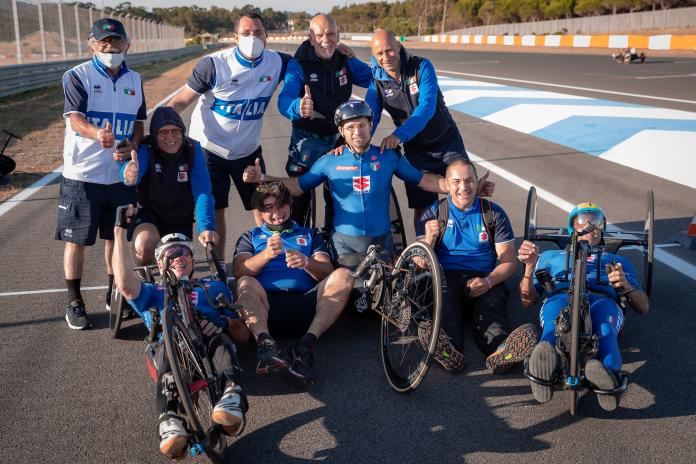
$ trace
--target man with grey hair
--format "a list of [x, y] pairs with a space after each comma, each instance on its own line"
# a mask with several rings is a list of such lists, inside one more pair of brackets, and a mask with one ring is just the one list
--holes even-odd
[[[318, 14], [311, 19], [309, 27], [309, 38], [300, 45], [293, 58], [288, 65], [283, 88], [279, 95], [278, 106], [280, 112], [292, 121], [292, 132], [286, 169], [288, 175], [294, 177], [299, 176], [307, 172], [317, 159], [333, 149], [338, 137], [338, 130], [332, 119], [338, 106], [351, 98], [353, 84], [367, 89], [372, 81], [371, 69], [368, 65], [353, 56], [351, 51], [339, 43], [339, 31], [335, 21], [330, 15]], [[305, 217], [309, 206], [310, 194], [306, 193], [295, 199], [293, 206], [292, 219], [305, 226]], [[325, 195], [325, 199], [330, 203], [330, 195]]]
[[132, 203], [136, 200], [134, 188], [123, 185], [119, 177], [119, 165], [114, 159], [123, 159], [136, 149], [143, 136], [143, 121], [148, 118], [140, 75], [127, 67], [124, 60], [129, 47], [129, 40], [122, 23], [112, 18], [101, 18], [94, 22], [88, 42], [94, 58], [72, 68], [65, 73], [62, 80], [65, 94], [64, 113], [66, 124], [64, 143], [64, 162], [58, 208], [58, 215], [55, 239], [65, 241], [64, 270], [68, 294], [66, 320], [70, 329], [84, 329], [90, 326], [80, 288], [84, 264], [85, 247], [95, 244], [97, 231], [105, 242], [105, 260], [109, 283], [106, 298], [106, 306], [109, 310], [113, 278], [111, 260], [113, 249], [115, 212], [118, 206]]

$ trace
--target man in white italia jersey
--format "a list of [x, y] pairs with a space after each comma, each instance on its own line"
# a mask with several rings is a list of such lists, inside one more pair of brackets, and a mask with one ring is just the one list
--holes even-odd
[[[251, 201], [255, 186], [242, 182], [242, 173], [247, 166], [253, 166], [258, 157], [265, 172], [259, 139], [264, 115], [274, 91], [284, 76], [286, 67], [291, 56], [265, 49], [267, 34], [263, 17], [253, 12], [245, 12], [240, 15], [235, 24], [236, 47], [216, 52], [201, 59], [188, 79], [186, 85], [168, 104], [180, 113], [197, 100], [191, 119], [189, 135], [200, 143], [207, 158], [216, 210], [215, 219], [219, 240], [216, 246], [220, 255], [224, 257], [226, 230], [224, 211], [228, 206], [228, 197], [232, 179], [247, 211], [252, 210]], [[257, 225], [261, 224], [260, 216], [254, 212]]]
[[110, 18], [102, 18], [94, 22], [89, 38], [89, 46], [94, 56], [91, 60], [78, 65], [66, 72], [62, 80], [65, 94], [64, 113], [66, 124], [64, 143], [64, 161], [55, 238], [65, 242], [64, 267], [69, 303], [65, 313], [68, 326], [73, 329], [84, 329], [90, 326], [80, 288], [84, 264], [85, 247], [95, 244], [97, 232], [105, 242], [105, 260], [109, 283], [105, 304], [109, 310], [113, 275], [111, 264], [114, 237], [113, 233], [116, 207], [135, 202], [134, 188], [124, 186], [119, 177], [119, 165], [114, 159], [122, 159], [137, 147], [143, 136], [143, 121], [147, 118], [145, 102], [140, 75], [127, 67], [124, 59], [129, 47], [129, 39], [121, 22]]

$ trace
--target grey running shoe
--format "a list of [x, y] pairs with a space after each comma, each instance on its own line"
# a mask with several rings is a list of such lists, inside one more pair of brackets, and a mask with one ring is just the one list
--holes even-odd
[[[433, 358], [436, 361], [448, 372], [455, 374], [461, 373], [464, 369], [466, 365], [466, 361], [464, 355], [455, 348], [452, 344], [449, 337], [443, 329], [440, 329]], [[418, 335], [422, 348], [427, 351], [431, 333], [431, 321], [423, 321], [418, 324]]]
[[[600, 361], [596, 359], [592, 359], [586, 362], [585, 371], [585, 376], [588, 382], [598, 389], [603, 390], [612, 390], [618, 387], [618, 381], [615, 375]], [[612, 411], [618, 407], [618, 395], [597, 394], [598, 403], [603, 410]]]
[[272, 372], [278, 372], [287, 368], [288, 364], [282, 354], [282, 352], [276, 341], [269, 337], [258, 343], [257, 350], [257, 363], [256, 374], [266, 374]]
[[81, 330], [90, 328], [92, 324], [88, 319], [84, 304], [81, 300], [73, 300], [66, 308], [66, 313], [65, 318], [69, 328], [76, 330]]
[[290, 361], [289, 372], [294, 378], [304, 383], [310, 384], [314, 382], [314, 377], [312, 373], [312, 369], [315, 355], [313, 350], [309, 347], [301, 345], [296, 345], [289, 350], [289, 357]]
[[486, 362], [487, 367], [491, 369], [494, 374], [502, 374], [506, 372], [515, 364], [520, 362], [529, 357], [538, 341], [538, 336], [534, 325], [529, 322], [512, 331], [504, 341], [499, 346], [496, 351], [487, 357]]
[[[548, 341], [542, 341], [534, 347], [528, 365], [529, 373], [534, 377], [547, 382], [552, 382], [555, 378], [558, 367], [558, 358], [554, 347]], [[553, 387], [532, 381], [531, 386], [533, 397], [540, 403], [545, 403], [551, 400], [553, 396]]]

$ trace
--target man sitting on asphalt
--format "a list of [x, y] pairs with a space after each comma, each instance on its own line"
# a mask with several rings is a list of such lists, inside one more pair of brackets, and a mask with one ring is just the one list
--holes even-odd
[[126, 186], [136, 185], [138, 200], [138, 212], [128, 231], [128, 240], [133, 239], [136, 264], [140, 266], [152, 264], [155, 246], [162, 236], [175, 232], [192, 237], [195, 210], [199, 241], [203, 244], [208, 242], [216, 243], [218, 236], [215, 230], [214, 201], [211, 190], [211, 184], [206, 161], [199, 143], [185, 135], [186, 127], [180, 116], [171, 107], [158, 107], [150, 120], [150, 135], [144, 139], [137, 151], [130, 152], [132, 159], [121, 168], [121, 178]]
[[[441, 331], [436, 353], [434, 357], [446, 370], [456, 373], [464, 369], [462, 322], [465, 317], [470, 320], [473, 327], [475, 341], [482, 352], [487, 356], [486, 365], [495, 373], [502, 373], [529, 356], [538, 338], [533, 324], [525, 324], [510, 333], [505, 308], [510, 293], [504, 282], [515, 272], [516, 262], [515, 258], [514, 234], [507, 215], [498, 205], [477, 196], [478, 179], [474, 165], [468, 160], [456, 159], [446, 169], [447, 198], [434, 203], [421, 217], [418, 225], [417, 234], [434, 249], [443, 268], [447, 285], [443, 309]], [[422, 336], [429, 335], [425, 326]]]
[[[200, 326], [216, 373], [225, 380], [224, 393], [211, 412], [211, 418], [228, 436], [235, 436], [242, 432], [245, 424], [245, 413], [248, 407], [242, 388], [242, 372], [236, 356], [236, 349], [232, 339], [238, 342], [246, 342], [249, 336], [241, 321], [231, 312], [211, 307], [210, 302], [215, 301], [220, 294], [232, 301], [232, 296], [228, 286], [224, 282], [210, 281], [194, 287], [191, 298], [194, 303], [194, 313]], [[149, 309], [154, 308], [161, 314], [164, 308], [164, 295], [166, 290], [161, 286], [141, 281], [133, 270], [134, 266], [132, 255], [126, 240], [127, 228], [137, 212], [133, 206], [119, 208], [117, 212], [113, 261], [115, 283], [121, 293], [140, 316], [152, 334], [152, 324], [157, 323]], [[189, 434], [181, 416], [183, 408], [179, 401], [170, 366], [164, 353], [164, 345], [160, 340], [155, 350], [154, 357], [148, 359], [149, 368], [157, 378], [156, 403], [159, 415], [158, 432], [161, 453], [172, 459], [181, 458], [185, 455], [189, 440]], [[173, 233], [163, 237], [157, 245], [154, 255], [161, 274], [165, 270], [165, 260], [169, 270], [178, 280], [189, 280], [194, 273], [193, 244], [185, 235]]]
[[[247, 232], [238, 239], [233, 260], [233, 274], [237, 278], [238, 302], [243, 307], [245, 323], [257, 341], [257, 374], [263, 374], [287, 369], [294, 378], [306, 384], [315, 381], [312, 370], [319, 337], [332, 326], [344, 309], [353, 285], [353, 277], [347, 269], [333, 269], [324, 240], [314, 230], [299, 226], [290, 219], [292, 199], [288, 190], [280, 181], [259, 185], [252, 197], [252, 206], [261, 213], [263, 225]], [[301, 337], [289, 351], [289, 364], [274, 338], [280, 336]]]

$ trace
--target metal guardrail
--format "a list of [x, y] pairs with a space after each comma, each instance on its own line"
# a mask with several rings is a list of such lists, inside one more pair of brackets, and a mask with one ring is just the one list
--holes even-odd
[[[35, 64], [17, 65], [0, 67], [0, 97], [3, 97], [54, 85], [60, 85], [63, 74], [76, 65], [85, 61], [84, 59], [56, 61]], [[176, 49], [143, 53], [128, 54], [127, 63], [129, 67], [182, 57], [199, 53], [203, 48], [199, 45]]]

